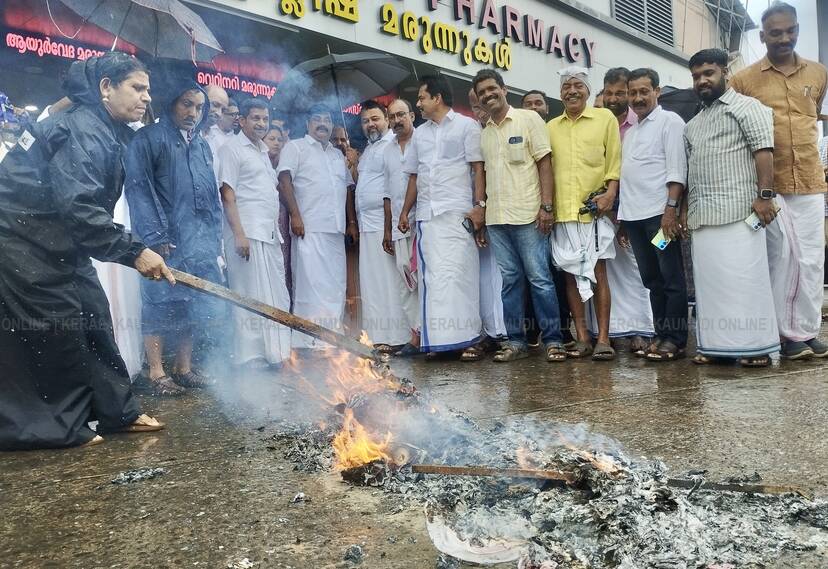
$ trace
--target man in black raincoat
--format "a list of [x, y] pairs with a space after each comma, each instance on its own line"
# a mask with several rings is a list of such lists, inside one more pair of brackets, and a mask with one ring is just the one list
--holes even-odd
[[[221, 253], [221, 208], [213, 167], [213, 157], [208, 143], [200, 132], [208, 117], [209, 101], [205, 92], [196, 82], [179, 80], [172, 86], [155, 84], [155, 93], [162, 92], [164, 110], [159, 122], [140, 129], [127, 150], [125, 192], [129, 204], [132, 229], [143, 242], [164, 257], [169, 265], [213, 282], [222, 282], [218, 259]], [[179, 396], [186, 387], [203, 387], [206, 379], [191, 368], [195, 330], [203, 331], [216, 324], [222, 308], [218, 301], [183, 287], [170, 287], [164, 282], [142, 281], [142, 326], [151, 382], [155, 393], [162, 396]], [[176, 339], [177, 347], [172, 377], [168, 376], [162, 363], [164, 337]]]
[[103, 440], [87, 426], [89, 421], [98, 419], [98, 432], [158, 430], [161, 424], [140, 413], [130, 390], [128, 372], [115, 343], [108, 304], [89, 257], [136, 267], [145, 277], [175, 281], [161, 258], [113, 222], [112, 213], [121, 190], [123, 177], [122, 156], [131, 131], [125, 124], [142, 116], [149, 102], [149, 78], [143, 65], [125, 54], [115, 52], [73, 64], [66, 86], [74, 105], [68, 110], [30, 127], [0, 163], [0, 394], [0, 450], [75, 446]]

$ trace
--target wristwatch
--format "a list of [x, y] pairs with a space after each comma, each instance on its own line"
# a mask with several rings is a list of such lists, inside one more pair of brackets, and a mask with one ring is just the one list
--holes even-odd
[[667, 207], [678, 208], [679, 206], [679, 200], [671, 198], [668, 198], [667, 203]]
[[554, 208], [552, 204], [542, 204], [541, 207], [544, 211], [548, 213], [552, 213], [554, 209]]
[[775, 197], [775, 193], [773, 189], [765, 188], [759, 190], [758, 196], [760, 199], [767, 200], [773, 199]]
[[474, 207], [478, 207], [483, 208], [485, 209], [486, 205], [486, 201], [485, 200], [481, 200], [474, 203]]

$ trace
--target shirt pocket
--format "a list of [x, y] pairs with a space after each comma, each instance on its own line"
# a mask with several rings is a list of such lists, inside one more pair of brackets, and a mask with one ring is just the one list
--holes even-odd
[[528, 146], [524, 137], [519, 135], [509, 136], [507, 140], [506, 149], [506, 158], [509, 163], [514, 164], [521, 164], [527, 161], [528, 151]]
[[590, 144], [586, 144], [581, 147], [582, 159], [587, 166], [594, 167], [599, 167], [603, 165], [605, 160], [605, 149], [603, 145]]
[[464, 152], [464, 146], [463, 137], [457, 134], [452, 134], [443, 136], [440, 146], [440, 152], [438, 158], [442, 160], [453, 160], [462, 156]]

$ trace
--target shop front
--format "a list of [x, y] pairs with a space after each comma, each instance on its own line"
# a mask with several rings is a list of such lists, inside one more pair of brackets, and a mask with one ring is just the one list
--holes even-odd
[[[541, 89], [550, 96], [553, 114], [561, 108], [556, 99], [558, 89], [557, 70], [569, 65], [582, 65], [600, 78], [607, 68], [621, 65], [629, 67], [652, 66], [662, 75], [663, 83], [683, 87], [689, 84], [683, 54], [669, 47], [660, 48], [606, 24], [606, 18], [585, 8], [565, 8], [569, 3], [534, 0], [511, 0], [507, 3], [493, 0], [410, 0], [387, 2], [363, 0], [202, 0], [186, 3], [202, 17], [226, 51], [210, 64], [202, 64], [193, 72], [200, 84], [221, 84], [235, 99], [256, 96], [275, 102], [281, 77], [296, 64], [332, 53], [379, 52], [395, 56], [412, 73], [388, 95], [415, 100], [418, 77], [439, 71], [450, 77], [460, 112], [469, 112], [466, 97], [471, 77], [482, 67], [496, 67], [505, 77], [513, 104], [518, 104], [520, 95], [531, 89]], [[0, 8], [0, 88], [18, 108], [28, 107], [34, 115], [62, 96], [60, 83], [71, 62], [107, 51], [113, 47], [135, 53], [133, 47], [92, 25], [83, 23], [57, 0], [7, 0]], [[340, 101], [347, 123], [352, 123], [360, 98], [345, 91]], [[358, 129], [350, 127], [351, 135], [358, 137]]]

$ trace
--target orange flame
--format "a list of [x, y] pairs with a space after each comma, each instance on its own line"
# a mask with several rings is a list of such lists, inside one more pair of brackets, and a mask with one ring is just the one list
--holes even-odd
[[566, 448], [572, 451], [585, 461], [590, 463], [594, 468], [614, 478], [620, 476], [623, 472], [623, 468], [610, 456], [602, 453], [592, 452], [580, 448], [569, 442], [564, 436], [559, 435], [560, 443]]
[[391, 432], [387, 432], [383, 440], [378, 441], [354, 418], [352, 409], [345, 409], [344, 421], [342, 430], [334, 437], [333, 446], [336, 458], [335, 469], [339, 471], [351, 468], [358, 467], [376, 460], [390, 460], [389, 447], [392, 437]]

